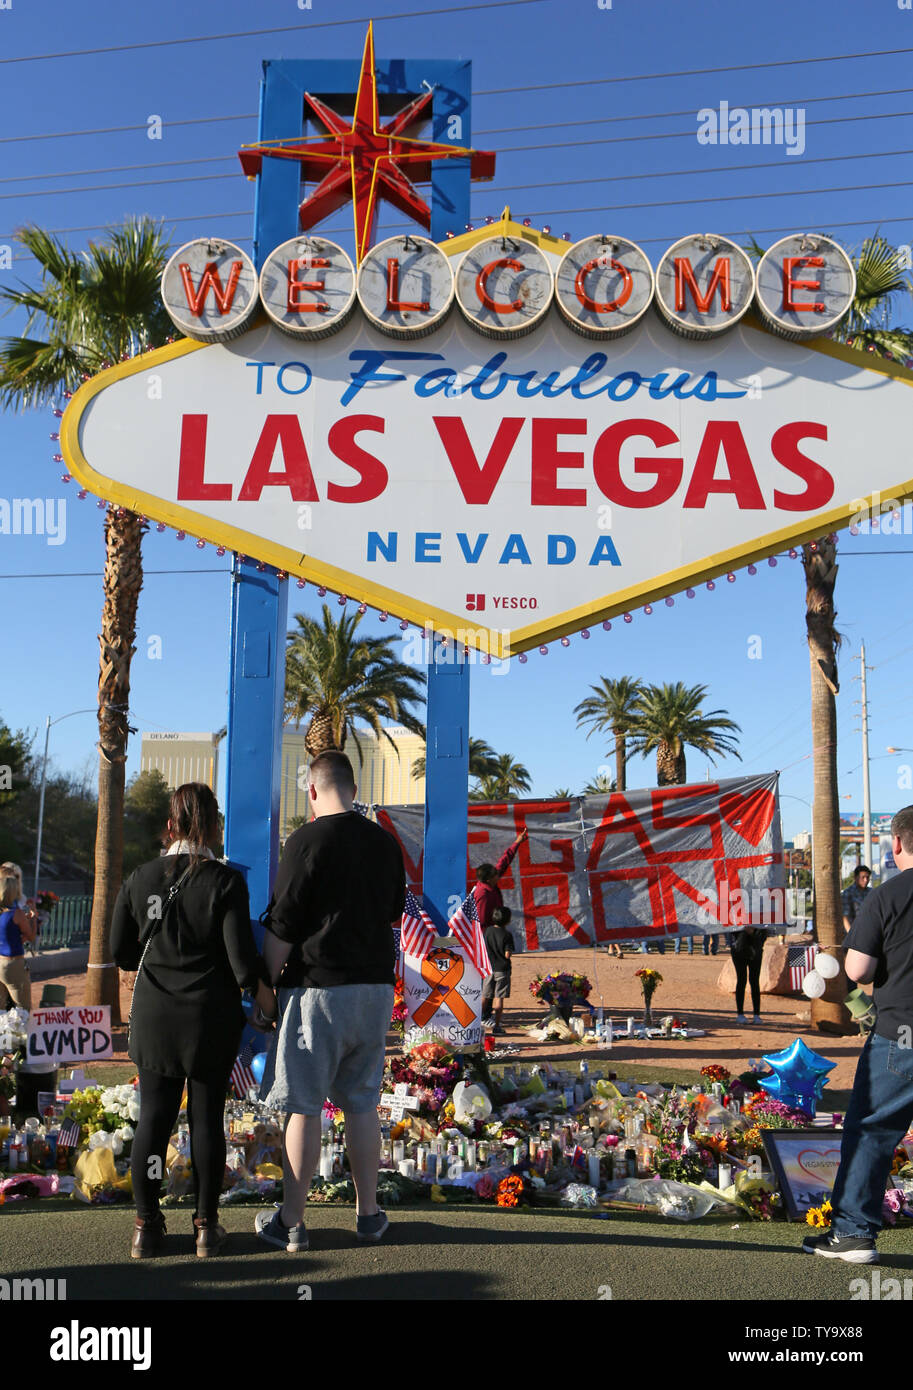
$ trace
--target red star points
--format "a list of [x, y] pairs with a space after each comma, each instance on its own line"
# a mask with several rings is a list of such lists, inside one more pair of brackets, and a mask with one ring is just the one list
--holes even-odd
[[426, 229], [430, 229], [431, 211], [399, 165], [407, 163], [413, 180], [426, 183], [431, 177], [431, 165], [434, 160], [457, 157], [469, 158], [471, 179], [490, 179], [494, 176], [495, 154], [412, 138], [406, 133], [428, 118], [433, 95], [431, 90], [414, 99], [380, 128], [374, 60], [373, 27], [369, 24], [351, 124], [319, 98], [305, 92], [306, 103], [325, 126], [330, 137], [302, 137], [278, 144], [262, 144], [244, 147], [238, 154], [245, 174], [252, 178], [261, 171], [263, 157], [293, 159], [301, 163], [303, 180], [319, 182], [317, 189], [299, 206], [300, 229], [307, 230], [337, 211], [351, 199], [353, 203], [357, 262], [363, 258], [374, 238], [379, 199], [385, 200]]

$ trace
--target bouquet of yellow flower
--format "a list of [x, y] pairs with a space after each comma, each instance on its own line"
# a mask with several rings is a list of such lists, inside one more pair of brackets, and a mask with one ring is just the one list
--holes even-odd
[[648, 1027], [652, 1022], [651, 1000], [656, 989], [663, 979], [659, 971], [649, 967], [643, 967], [635, 972], [636, 977], [640, 979], [644, 998], [644, 1022]]

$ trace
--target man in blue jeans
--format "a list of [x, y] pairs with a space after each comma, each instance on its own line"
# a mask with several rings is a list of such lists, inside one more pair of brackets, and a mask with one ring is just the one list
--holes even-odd
[[858, 1264], [877, 1263], [876, 1237], [882, 1225], [882, 1206], [895, 1148], [913, 1121], [913, 805], [896, 813], [891, 826], [893, 854], [900, 873], [869, 894], [844, 941], [846, 975], [859, 984], [873, 983], [877, 1020], [858, 1061], [851, 1102], [845, 1118], [840, 1164], [832, 1197], [832, 1223], [829, 1233], [804, 1239], [804, 1252]]

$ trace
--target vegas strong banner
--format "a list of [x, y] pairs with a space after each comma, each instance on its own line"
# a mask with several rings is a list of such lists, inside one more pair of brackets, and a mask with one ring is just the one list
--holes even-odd
[[[500, 804], [470, 804], [467, 841], [467, 884], [475, 883], [475, 866], [486, 861], [495, 864], [524, 826], [530, 835], [499, 882], [504, 899], [514, 914], [510, 926], [517, 951], [564, 949], [620, 940], [653, 939], [736, 930], [748, 923], [782, 930], [787, 914], [777, 775], [772, 773], [705, 783], [638, 790], [559, 801], [528, 801]], [[410, 885], [421, 892], [424, 808], [420, 806], [377, 807], [378, 820], [400, 843]]]

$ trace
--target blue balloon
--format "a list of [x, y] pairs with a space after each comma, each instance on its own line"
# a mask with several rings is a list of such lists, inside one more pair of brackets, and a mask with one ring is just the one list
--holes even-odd
[[265, 1050], [254, 1055], [250, 1063], [250, 1069], [257, 1083], [261, 1084], [265, 1068], [267, 1054]]
[[827, 1083], [827, 1073], [837, 1065], [810, 1049], [803, 1040], [796, 1038], [790, 1045], [776, 1053], [764, 1055], [763, 1059], [773, 1070], [773, 1075], [759, 1079], [759, 1084], [769, 1095], [787, 1105], [804, 1110], [811, 1116], [815, 1115], [817, 1101], [822, 1098], [823, 1088]]

